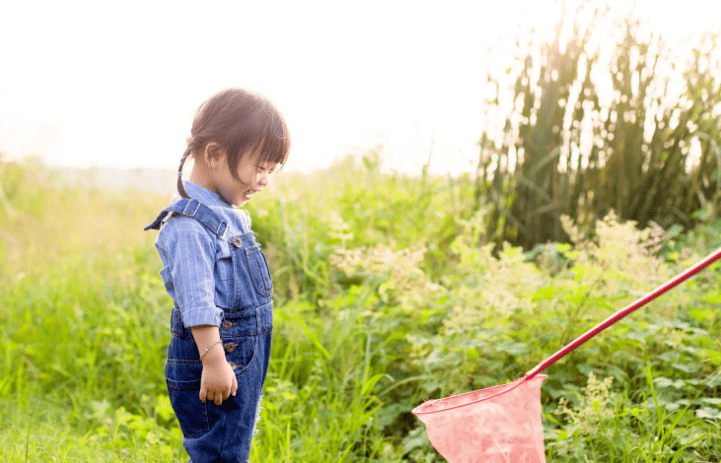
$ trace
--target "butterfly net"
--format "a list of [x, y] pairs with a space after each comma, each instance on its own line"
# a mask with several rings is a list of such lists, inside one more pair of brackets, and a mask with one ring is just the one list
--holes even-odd
[[437, 451], [451, 463], [546, 463], [543, 445], [543, 430], [541, 420], [541, 386], [545, 375], [537, 375], [528, 380], [521, 378], [513, 382], [450, 397], [426, 402], [411, 411], [424, 423], [429, 439]]

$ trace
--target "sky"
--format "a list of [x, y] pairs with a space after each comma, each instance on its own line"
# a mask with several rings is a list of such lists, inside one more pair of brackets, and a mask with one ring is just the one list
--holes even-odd
[[[286, 170], [306, 172], [330, 166], [334, 160], [379, 146], [384, 168], [417, 175], [432, 149], [430, 172], [455, 174], [473, 170], [485, 115], [483, 109], [487, 48], [519, 24], [550, 24], [558, 17], [551, 0], [375, 1], [206, 1], [202, 2], [131, 0], [121, 2], [27, 0], [2, 3], [0, 10], [0, 151], [10, 160], [37, 154], [49, 165], [76, 167], [175, 168], [183, 151], [195, 111], [204, 100], [225, 87], [242, 87], [260, 92], [276, 104], [288, 123], [293, 144]], [[656, 12], [658, 26], [672, 35], [721, 24], [721, 0], [670, 0], [664, 4], [641, 0]]]

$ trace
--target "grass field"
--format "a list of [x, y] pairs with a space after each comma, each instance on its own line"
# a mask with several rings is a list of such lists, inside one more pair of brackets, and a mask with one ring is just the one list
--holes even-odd
[[[495, 258], [482, 239], [484, 207], [475, 203], [471, 178], [410, 178], [381, 174], [370, 158], [359, 168], [349, 160], [311, 176], [278, 173], [275, 185], [248, 206], [271, 267], [275, 288], [275, 327], [271, 366], [265, 389], [259, 429], [251, 454], [252, 462], [444, 462], [428, 442], [423, 425], [409, 411], [424, 401], [511, 381], [610, 314], [668, 279], [721, 245], [721, 224], [712, 220], [687, 234], [637, 229], [610, 216], [598, 221], [593, 236], [584, 235], [567, 222], [572, 244], [549, 243], [530, 252], [508, 246]], [[171, 301], [162, 287], [159, 259], [153, 245], [156, 234], [141, 231], [167, 203], [168, 198], [133, 192], [108, 192], [67, 187], [41, 166], [0, 163], [0, 381], [0, 461], [17, 462], [187, 462], [165, 387], [163, 373]], [[546, 455], [549, 462], [718, 462], [721, 449], [721, 276], [718, 264], [623, 320], [547, 370], [542, 395]]]

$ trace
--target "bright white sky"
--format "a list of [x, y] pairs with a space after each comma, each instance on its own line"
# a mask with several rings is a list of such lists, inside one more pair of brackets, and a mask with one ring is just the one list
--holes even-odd
[[[419, 174], [434, 140], [431, 172], [470, 172], [477, 155], [476, 143], [482, 131], [486, 48], [511, 27], [533, 21], [548, 23], [556, 19], [551, 0], [367, 1], [242, 1], [164, 2], [147, 0], [115, 2], [69, 0], [51, 1], [16, 0], [4, 2], [0, 9], [0, 151], [13, 158], [39, 154], [49, 165], [175, 168], [183, 151], [196, 107], [210, 95], [226, 87], [235, 86], [258, 90], [277, 104], [291, 129], [292, 151], [286, 170], [306, 171], [330, 166], [332, 160], [382, 144], [384, 166], [408, 173]], [[670, 34], [721, 24], [721, 0], [670, 0], [664, 11], [649, 0], [659, 18], [659, 26]]]

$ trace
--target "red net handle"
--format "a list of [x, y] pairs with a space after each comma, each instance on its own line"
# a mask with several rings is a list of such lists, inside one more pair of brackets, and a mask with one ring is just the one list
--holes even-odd
[[720, 248], [701, 261], [648, 294], [612, 315], [602, 322], [576, 339], [528, 372], [525, 376], [524, 381], [529, 380], [584, 343], [597, 334], [660, 295], [666, 292], [697, 273], [717, 260], [721, 257], [721, 248]]

